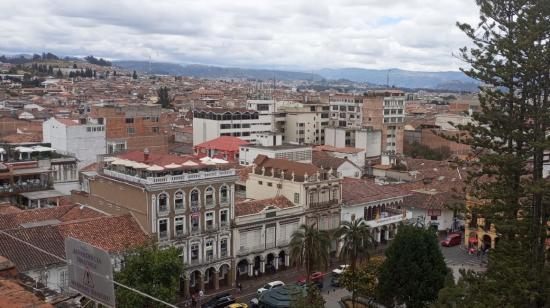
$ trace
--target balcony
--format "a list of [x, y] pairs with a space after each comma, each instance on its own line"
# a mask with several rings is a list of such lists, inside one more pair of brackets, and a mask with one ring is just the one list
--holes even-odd
[[235, 175], [235, 169], [225, 170], [203, 171], [196, 173], [192, 173], [177, 175], [169, 175], [158, 177], [148, 177], [144, 178], [119, 172], [107, 169], [103, 169], [103, 174], [107, 176], [131, 182], [147, 185], [183, 182], [222, 177], [231, 176]]
[[228, 229], [230, 226], [231, 225], [227, 222], [221, 222], [220, 225], [220, 229]]
[[185, 236], [185, 231], [183, 230], [176, 230], [175, 233], [175, 237], [180, 238]]

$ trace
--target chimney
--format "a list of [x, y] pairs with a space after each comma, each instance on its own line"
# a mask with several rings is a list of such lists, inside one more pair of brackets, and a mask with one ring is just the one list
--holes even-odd
[[148, 148], [145, 148], [143, 154], [144, 152], [144, 161], [147, 161], [149, 158], [149, 153], [150, 155]]

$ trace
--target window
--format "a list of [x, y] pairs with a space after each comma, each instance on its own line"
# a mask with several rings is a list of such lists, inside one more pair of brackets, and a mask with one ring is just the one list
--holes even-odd
[[438, 216], [430, 216], [431, 220], [433, 221], [438, 219]]
[[207, 240], [205, 244], [205, 250], [206, 260], [208, 261], [212, 261], [214, 256], [213, 243], [215, 242], [212, 240]]
[[220, 127], [220, 129], [229, 129], [231, 128], [231, 124], [221, 124]]
[[191, 232], [195, 233], [199, 231], [200, 225], [200, 217], [198, 213], [196, 213], [191, 215]]
[[160, 219], [158, 223], [158, 231], [159, 239], [167, 239], [168, 237], [168, 219]]
[[212, 212], [208, 212], [206, 213], [205, 214], [205, 218], [206, 230], [213, 230], [215, 225], [214, 224], [214, 213]]
[[128, 124], [133, 124], [134, 122], [134, 118], [125, 118], [125, 123]]
[[338, 106], [334, 105], [333, 104], [332, 109], [333, 111], [337, 111], [338, 110]]
[[263, 185], [263, 182], [262, 181], [258, 181], [258, 185]]
[[267, 182], [267, 186], [270, 187], [272, 187], [273, 186], [271, 182]]
[[135, 134], [135, 128], [133, 127], [127, 127], [127, 134], [131, 135]]
[[198, 261], [199, 257], [199, 245], [195, 243], [191, 245], [191, 262]]
[[184, 234], [185, 226], [185, 220], [183, 216], [179, 217], [175, 217], [174, 220], [175, 235], [177, 236], [181, 236]]
[[220, 240], [220, 257], [227, 257], [229, 255], [228, 252], [228, 239], [225, 238]]
[[152, 127], [152, 132], [155, 133], [159, 133], [160, 132], [160, 128], [158, 127]]
[[59, 278], [61, 288], [64, 288], [68, 286], [68, 277], [69, 279], [68, 271], [66, 270], [64, 270], [60, 272], [60, 280]]
[[267, 104], [257, 104], [257, 111], [268, 111], [269, 109], [269, 105]]
[[161, 193], [163, 194], [159, 194], [158, 199], [158, 208], [159, 212], [164, 212], [168, 211], [168, 198], [166, 193]]
[[190, 197], [190, 203], [191, 207], [199, 207], [199, 191], [196, 189], [195, 189], [191, 192]]
[[214, 206], [214, 189], [211, 187], [210, 187], [206, 189], [205, 194], [205, 203], [206, 207], [210, 207]]
[[355, 111], [355, 107], [353, 106], [348, 106], [348, 111]]
[[233, 124], [233, 128], [241, 128], [241, 124]]
[[227, 203], [229, 201], [228, 192], [228, 187], [224, 185], [220, 189], [220, 202], [223, 203]]
[[183, 192], [179, 191], [180, 192], [176, 192], [174, 198], [174, 204], [175, 210], [180, 210], [184, 209], [184, 196]]
[[242, 124], [242, 128], [249, 128], [252, 126], [249, 124]]
[[224, 210], [220, 211], [220, 226], [225, 227], [226, 227], [230, 224], [227, 223], [229, 222], [228, 215], [228, 210]]
[[299, 193], [294, 193], [294, 203], [298, 203], [300, 202], [300, 198]]

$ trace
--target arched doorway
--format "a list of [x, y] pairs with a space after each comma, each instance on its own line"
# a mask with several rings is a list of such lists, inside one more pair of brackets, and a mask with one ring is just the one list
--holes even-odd
[[220, 266], [219, 273], [219, 285], [220, 287], [229, 286], [230, 284], [230, 273], [229, 275], [230, 270], [230, 266], [228, 264], [224, 264]]
[[240, 276], [244, 275], [248, 275], [248, 270], [249, 264], [247, 259], [241, 259], [237, 264], [237, 275]]
[[286, 269], [285, 262], [285, 260], [286, 254], [284, 250], [282, 250], [279, 252], [279, 256], [278, 260], [279, 264], [279, 269]]
[[189, 277], [190, 277], [189, 285], [191, 294], [198, 293], [200, 290], [200, 280], [202, 276], [202, 273], [198, 270], [196, 270], [192, 272]]
[[383, 226], [380, 232], [380, 242], [382, 243], [386, 243], [388, 239], [387, 238], [387, 234], [388, 228], [387, 226]]
[[254, 272], [253, 271], [254, 276], [258, 276], [260, 273], [261, 260], [261, 256], [257, 256], [254, 258], [254, 262], [253, 270]]
[[266, 257], [266, 273], [274, 273], [276, 272], [275, 265], [275, 256], [273, 253], [269, 253]]
[[215, 272], [215, 268], [213, 267], [209, 267], [205, 272], [204, 284], [205, 290], [212, 289], [214, 289], [215, 283], [214, 285]]

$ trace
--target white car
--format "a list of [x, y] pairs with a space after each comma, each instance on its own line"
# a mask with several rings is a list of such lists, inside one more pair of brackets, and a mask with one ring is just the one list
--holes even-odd
[[345, 264], [343, 265], [341, 265], [337, 268], [332, 271], [333, 274], [335, 275], [339, 275], [343, 273], [349, 266], [350, 265]]
[[258, 294], [262, 294], [262, 293], [270, 290], [276, 288], [281, 287], [285, 285], [284, 282], [280, 281], [273, 281], [268, 283], [261, 288], [260, 287], [257, 291]]

